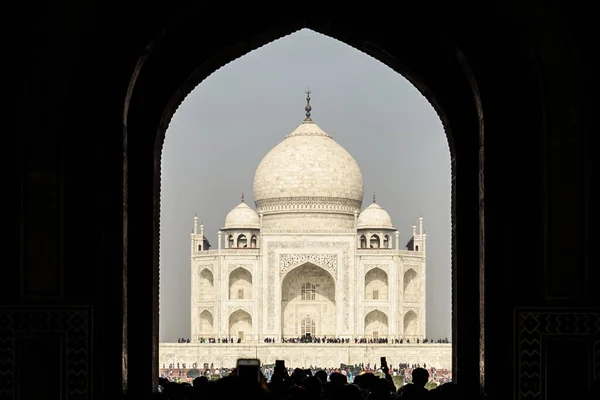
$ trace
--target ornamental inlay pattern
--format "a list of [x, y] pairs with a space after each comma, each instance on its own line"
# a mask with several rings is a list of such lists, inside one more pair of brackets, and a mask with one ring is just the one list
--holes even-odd
[[588, 335], [590, 339], [590, 351], [594, 374], [593, 379], [600, 379], [600, 313], [589, 310], [571, 310], [517, 309], [515, 315], [517, 326], [518, 335], [516, 343], [516, 349], [518, 369], [517, 399], [523, 399], [540, 400], [546, 398], [545, 388], [541, 386], [545, 363], [543, 361], [545, 355], [543, 349], [543, 336], [577, 336]]
[[289, 249], [300, 249], [304, 248], [329, 250], [334, 249], [342, 249], [342, 259], [338, 269], [343, 270], [341, 286], [343, 290], [342, 298], [344, 314], [343, 319], [344, 325], [344, 329], [349, 330], [350, 294], [349, 296], [350, 285], [349, 266], [350, 260], [348, 251], [350, 244], [346, 242], [297, 241], [274, 241], [272, 242], [267, 242], [268, 279], [267, 286], [268, 290], [267, 299], [267, 323], [268, 329], [273, 330], [275, 325], [275, 313], [276, 291], [280, 287], [275, 282], [279, 282], [281, 273], [275, 250], [280, 248]]
[[288, 198], [265, 199], [256, 202], [256, 212], [270, 213], [277, 212], [300, 212], [308, 210], [312, 212], [317, 212], [321, 211], [330, 213], [331, 212], [354, 213], [354, 211], [360, 212], [361, 202], [354, 200], [339, 198], [339, 199], [323, 197], [290, 197]]
[[229, 306], [228, 311], [228, 315], [231, 316], [235, 311], [242, 310], [246, 312], [252, 317], [253, 313], [252, 312], [252, 306], [237, 306], [233, 305], [235, 306]]
[[404, 270], [405, 274], [408, 270], [413, 269], [417, 274], [419, 271], [419, 266], [417, 265], [406, 265], [404, 266]]
[[199, 264], [198, 267], [198, 273], [200, 273], [205, 269], [209, 270], [212, 273], [214, 273], [213, 268], [214, 270], [214, 264], [212, 263], [208, 264]]
[[212, 315], [214, 316], [214, 307], [212, 306], [201, 306], [199, 307], [198, 308], [198, 316], [199, 316], [203, 313], [201, 312], [207, 311]]
[[412, 311], [416, 314], [418, 315], [419, 313], [419, 308], [417, 307], [404, 307], [404, 315], [410, 311]]
[[381, 248], [376, 248], [372, 249], [370, 248], [368, 249], [357, 249], [356, 251], [357, 255], [375, 255], [373, 254], [382, 255], [382, 254], [389, 255], [399, 255], [402, 250], [393, 249]]
[[337, 267], [338, 265], [337, 254], [280, 254], [280, 276], [282, 277], [291, 269], [305, 262], [311, 262], [329, 271], [337, 281]]
[[342, 233], [355, 233], [356, 231], [352, 229], [337, 229], [333, 230], [327, 229], [310, 229], [306, 230], [302, 229], [263, 229], [261, 233], [333, 233], [337, 234]]
[[230, 273], [234, 270], [238, 268], [242, 268], [248, 270], [251, 274], [253, 265], [251, 264], [230, 264], [228, 268], [228, 272]]
[[220, 255], [233, 255], [231, 254], [240, 255], [248, 255], [259, 256], [259, 248], [221, 248], [223, 249], [209, 250], [202, 251], [195, 254], [201, 256], [207, 256], [211, 255], [215, 256]]
[[388, 264], [368, 264], [366, 265], [365, 266], [365, 272], [367, 272], [371, 270], [371, 269], [378, 268], [388, 273]]
[[70, 308], [44, 308], [0, 309], [0, 368], [0, 398], [16, 398], [17, 394], [15, 390], [15, 371], [18, 361], [18, 339], [21, 334], [42, 333], [53, 333], [60, 334], [64, 339], [63, 350], [64, 358], [62, 374], [66, 384], [66, 389], [63, 394], [65, 398], [82, 400], [91, 398], [91, 338], [93, 317], [91, 307], [74, 307]]
[[367, 306], [363, 308], [364, 313], [364, 317], [365, 317], [371, 312], [376, 310], [379, 311], [383, 312], [387, 316], [389, 312], [389, 307], [387, 306]]

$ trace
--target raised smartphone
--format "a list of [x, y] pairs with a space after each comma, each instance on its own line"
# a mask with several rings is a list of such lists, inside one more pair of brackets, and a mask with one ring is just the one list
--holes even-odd
[[387, 367], [387, 364], [386, 357], [382, 357], [381, 356], [380, 361], [381, 368]]
[[236, 368], [237, 370], [237, 376], [245, 380], [256, 382], [260, 382], [260, 359], [238, 359]]

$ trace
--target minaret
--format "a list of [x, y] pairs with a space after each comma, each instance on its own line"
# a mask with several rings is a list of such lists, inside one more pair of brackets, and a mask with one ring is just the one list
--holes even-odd
[[197, 228], [198, 218], [196, 214], [193, 220], [193, 227], [192, 231], [190, 235], [190, 241], [191, 251], [190, 255], [193, 257], [195, 252], [197, 251]]
[[412, 233], [413, 241], [417, 240], [416, 239], [416, 224], [413, 224], [412, 229]]
[[425, 242], [426, 234], [424, 233], [423, 222], [424, 221], [422, 216], [420, 216], [419, 221], [419, 231], [418, 240], [415, 241], [415, 243], [418, 247], [419, 251], [424, 252], [425, 250]]
[[205, 242], [204, 231], [204, 226], [202, 222], [201, 221], [200, 228], [200, 236], [201, 246], [201, 250], [206, 250], [204, 247]]
[[396, 249], [399, 250], [400, 248], [400, 235], [399, 231], [396, 231], [395, 234], [396, 245]]

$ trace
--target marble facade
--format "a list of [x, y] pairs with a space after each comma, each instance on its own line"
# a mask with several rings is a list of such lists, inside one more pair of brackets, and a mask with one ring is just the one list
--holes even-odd
[[[363, 179], [359, 166], [350, 154], [312, 121], [307, 109], [307, 117], [301, 125], [265, 155], [254, 174], [254, 210], [243, 200], [227, 215], [223, 228], [218, 232], [216, 249], [212, 249], [197, 216], [193, 219], [193, 231], [190, 237], [191, 263], [191, 343], [183, 345], [160, 343], [160, 361], [180, 357], [214, 357], [231, 363], [234, 355], [262, 353], [266, 361], [280, 354], [303, 362], [313, 345], [281, 344], [282, 338], [294, 338], [307, 335], [351, 339], [350, 345], [322, 345], [327, 359], [313, 361], [338, 363], [379, 357], [379, 346], [358, 346], [353, 343], [354, 338], [421, 341], [426, 335], [426, 239], [421, 216], [412, 228], [412, 235], [403, 245], [389, 214], [375, 201], [363, 210]], [[449, 363], [450, 348], [438, 345], [387, 345], [385, 351], [389, 357], [414, 359], [420, 362]], [[200, 343], [201, 338], [225, 338], [233, 338], [236, 343], [234, 347]], [[279, 345], [263, 345], [266, 338]], [[228, 355], [217, 356], [222, 349]]]

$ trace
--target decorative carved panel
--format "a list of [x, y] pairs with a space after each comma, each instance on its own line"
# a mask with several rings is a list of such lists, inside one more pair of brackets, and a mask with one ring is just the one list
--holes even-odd
[[329, 271], [336, 280], [337, 278], [337, 266], [338, 262], [337, 258], [337, 254], [280, 254], [280, 276], [283, 276], [289, 270], [305, 262], [311, 262]]
[[247, 270], [251, 273], [252, 273], [253, 264], [229, 264], [228, 271], [230, 273], [234, 270], [238, 268], [243, 268]]
[[389, 270], [389, 268], [388, 264], [366, 264], [364, 268], [365, 273], [375, 268], [378, 268], [382, 270], [387, 273], [389, 273], [388, 268]]
[[198, 308], [198, 316], [200, 316], [203, 311], [208, 311], [214, 318], [214, 307], [212, 306], [201, 306], [199, 307]]
[[229, 306], [228, 311], [228, 315], [231, 316], [235, 311], [242, 310], [246, 312], [252, 317], [253, 313], [252, 310], [252, 306], [248, 305], [250, 306]]
[[418, 265], [404, 265], [404, 273], [406, 273], [409, 269], [413, 269], [416, 273], [419, 273], [419, 270], [420, 266]]
[[212, 263], [208, 264], [199, 264], [198, 267], [198, 273], [200, 273], [205, 269], [209, 270], [212, 273], [214, 273], [213, 268], [214, 268], [214, 264]]
[[256, 213], [272, 214], [279, 212], [301, 212], [305, 211], [316, 212], [327, 212], [352, 213], [355, 211], [360, 211], [361, 205], [360, 201], [338, 198], [340, 199], [334, 199], [326, 197], [290, 197], [286, 198], [267, 199], [256, 202]]
[[[78, 307], [60, 308], [0, 308], [0, 398], [19, 398], [15, 385], [17, 381], [27, 381], [27, 376], [14, 376], [19, 373], [17, 366], [17, 353], [19, 349], [17, 343], [19, 337], [40, 335], [42, 337], [54, 335], [62, 336], [63, 347], [62, 351], [64, 360], [62, 364], [64, 369], [61, 374], [65, 377], [66, 389], [66, 398], [81, 400], [91, 398], [91, 351], [92, 311], [91, 307]], [[43, 368], [44, 360], [40, 360], [40, 368]]]
[[402, 250], [393, 249], [385, 248], [376, 248], [372, 249], [371, 248], [367, 249], [357, 249], [356, 252], [357, 255], [400, 255]]
[[[589, 336], [591, 345], [589, 350], [594, 365], [591, 366], [594, 379], [600, 379], [600, 311], [560, 309], [556, 310], [534, 309], [517, 309], [515, 315], [517, 330], [516, 350], [517, 362], [516, 370], [517, 374], [517, 398], [530, 400], [545, 399], [544, 389], [541, 385], [545, 373], [543, 341], [545, 337], [574, 337]], [[568, 369], [574, 366], [564, 366]]]
[[415, 312], [418, 316], [419, 314], [419, 307], [408, 307], [404, 306], [406, 307], [403, 307], [404, 316], [407, 312], [411, 311]]
[[382, 312], [388, 316], [389, 310], [389, 306], [366, 306], [363, 309], [365, 318], [366, 316], [366, 315], [372, 311], [377, 310]]

